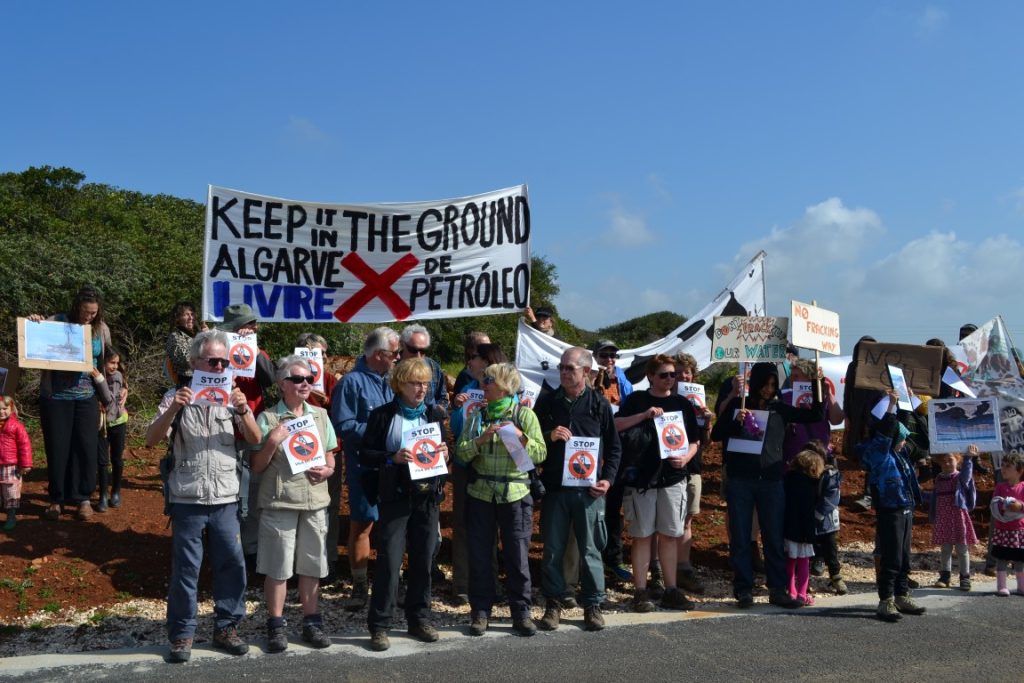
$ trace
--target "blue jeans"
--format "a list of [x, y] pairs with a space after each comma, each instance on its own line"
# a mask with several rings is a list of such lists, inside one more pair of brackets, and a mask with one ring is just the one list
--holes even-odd
[[788, 581], [785, 565], [783, 533], [785, 498], [782, 480], [745, 479], [729, 476], [726, 497], [728, 508], [730, 545], [730, 561], [734, 571], [734, 597], [752, 594], [754, 579], [752, 556], [752, 521], [755, 508], [758, 515], [761, 531], [768, 587], [771, 592], [787, 591]]
[[213, 581], [215, 628], [220, 629], [236, 625], [245, 615], [246, 572], [240, 538], [238, 503], [218, 505], [201, 505], [174, 503], [171, 507], [172, 537], [172, 568], [167, 601], [167, 628], [169, 641], [193, 637], [196, 630], [198, 579], [203, 557], [203, 536], [205, 531], [208, 542]]

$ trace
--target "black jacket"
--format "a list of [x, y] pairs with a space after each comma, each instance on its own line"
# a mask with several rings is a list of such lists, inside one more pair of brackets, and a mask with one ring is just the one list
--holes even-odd
[[[623, 431], [620, 437], [623, 443], [623, 472], [620, 478], [627, 485], [642, 489], [669, 487], [689, 477], [689, 472], [685, 467], [680, 469], [665, 465], [661, 457], [656, 430], [653, 419], [645, 419], [635, 426]], [[688, 440], [690, 444], [698, 443], [701, 437], [701, 431], [697, 424], [695, 411], [689, 399], [674, 393], [664, 397], [655, 397], [648, 390], [632, 392], [621, 405], [618, 416], [625, 417], [645, 412], [651, 407], [660, 407], [666, 412], [682, 412]]]
[[784, 481], [785, 497], [784, 530], [784, 539], [798, 543], [814, 543], [816, 535], [816, 524], [815, 511], [820, 489], [820, 481], [814, 479], [799, 470], [792, 470], [786, 473]]
[[[443, 496], [443, 489], [446, 477], [440, 476], [412, 481], [409, 476], [408, 465], [388, 462], [393, 452], [388, 450], [385, 445], [392, 421], [399, 413], [399, 397], [373, 410], [368, 416], [367, 425], [359, 450], [359, 459], [362, 470], [362, 483], [369, 499], [374, 504], [378, 501], [389, 502], [415, 495], [433, 495], [439, 502]], [[427, 404], [426, 421], [440, 424], [444, 441], [451, 442], [451, 436], [446, 420], [447, 414], [443, 408], [434, 404]]]
[[607, 400], [588, 387], [580, 397], [570, 406], [562, 388], [544, 394], [538, 399], [534, 411], [537, 416], [547, 449], [547, 456], [540, 476], [547, 491], [561, 490], [566, 445], [565, 441], [551, 441], [551, 431], [558, 426], [567, 427], [574, 436], [601, 438], [600, 466], [598, 478], [614, 484], [621, 460], [621, 446], [610, 405]]
[[[793, 407], [778, 400], [771, 401], [768, 405], [769, 417], [760, 455], [729, 450], [729, 437], [742, 435], [742, 426], [734, 417], [741, 404], [741, 398], [733, 398], [715, 424], [712, 433], [712, 440], [723, 442], [723, 457], [728, 478], [781, 480], [784, 469], [783, 444], [787, 423], [808, 423], [819, 422], [825, 419], [823, 403], [816, 401], [809, 409]], [[747, 409], [753, 409], [749, 403]]]

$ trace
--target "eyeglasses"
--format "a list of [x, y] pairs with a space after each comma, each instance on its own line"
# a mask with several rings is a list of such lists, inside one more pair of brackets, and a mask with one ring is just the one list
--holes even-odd
[[617, 353], [599, 353], [597, 357], [604, 359], [617, 359], [621, 356]]
[[482, 384], [486, 386], [486, 385], [490, 385], [496, 383], [496, 379], [492, 377], [488, 376], [485, 376], [482, 381]]
[[580, 366], [558, 364], [557, 369], [561, 372], [570, 373], [576, 370]]
[[315, 380], [313, 376], [301, 375], [293, 375], [283, 378], [286, 380], [294, 384], [298, 385], [304, 382], [311, 385], [315, 383]]
[[408, 381], [404, 383], [412, 387], [421, 388], [425, 388], [429, 387], [430, 383], [429, 381]]
[[223, 368], [227, 368], [230, 364], [229, 359], [225, 358], [200, 358], [201, 361], [209, 365], [209, 367], [214, 368], [219, 367]]
[[386, 354], [392, 359], [398, 357], [400, 354], [400, 350], [379, 349], [379, 352]]
[[418, 355], [423, 356], [428, 352], [428, 348], [418, 348], [407, 345], [405, 345], [406, 352], [412, 355]]
[[657, 373], [657, 377], [663, 380], [669, 378], [676, 378], [677, 373], [673, 371], [669, 372], [665, 372]]

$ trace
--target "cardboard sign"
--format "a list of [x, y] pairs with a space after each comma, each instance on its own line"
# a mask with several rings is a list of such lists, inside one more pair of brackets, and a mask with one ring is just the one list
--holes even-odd
[[572, 437], [566, 443], [562, 482], [562, 487], [591, 487], [597, 484], [600, 444], [600, 438]]
[[228, 333], [229, 343], [228, 358], [230, 362], [230, 368], [234, 375], [242, 377], [255, 377], [256, 367], [256, 361], [258, 353], [257, 335], [239, 335], [232, 333]]
[[229, 407], [233, 376], [228, 369], [223, 373], [212, 373], [196, 370], [193, 374], [192, 382], [190, 386], [193, 394], [192, 404], [205, 402]]
[[[758, 410], [748, 410], [749, 415], [743, 427], [741, 435], [728, 437], [728, 447], [729, 451], [759, 455], [762, 450], [770, 411]], [[733, 416], [734, 421], [739, 411], [735, 410]]]
[[309, 362], [314, 378], [313, 389], [321, 393], [325, 393], [324, 380], [324, 366], [322, 352], [319, 348], [313, 349], [302, 347], [296, 347], [294, 350], [294, 355], [298, 355]]
[[1003, 451], [1003, 447], [998, 398], [992, 397], [973, 399], [932, 399], [928, 405], [929, 441], [929, 452], [936, 453], [965, 452], [970, 445], [976, 445], [981, 452]]
[[448, 474], [447, 464], [442, 454], [441, 446], [444, 442], [439, 423], [430, 423], [403, 431], [402, 443], [412, 454], [412, 459], [408, 464], [410, 479], [417, 480]]
[[942, 347], [901, 344], [862, 342], [858, 346], [858, 353], [854, 361], [857, 365], [855, 388], [872, 389], [882, 391], [887, 391], [892, 388], [888, 370], [889, 364], [901, 368], [910, 388], [916, 393], [931, 396], [938, 396], [941, 386], [941, 379], [944, 369]]
[[759, 317], [721, 316], [715, 318], [711, 362], [764, 362], [785, 361], [788, 342], [788, 333], [789, 319], [784, 317]]
[[837, 313], [809, 304], [802, 303], [794, 300], [791, 302], [792, 314], [792, 343], [796, 346], [836, 355], [840, 355], [840, 340], [839, 317]]
[[699, 427], [705, 427], [706, 421], [704, 417], [704, 411], [707, 409], [705, 387], [701, 384], [682, 382], [677, 382], [677, 390], [679, 394], [687, 398], [695, 408], [697, 423]]
[[326, 466], [326, 456], [321, 439], [312, 416], [307, 414], [302, 417], [293, 419], [283, 423], [288, 430], [288, 434], [281, 446], [287, 458], [292, 474], [298, 474], [314, 467]]
[[909, 391], [907, 381], [901, 368], [890, 365], [887, 368], [890, 376], [890, 380], [893, 387], [898, 396], [898, 401], [897, 405], [899, 409], [910, 411], [914, 409]]
[[659, 439], [659, 446], [661, 459], [685, 455], [689, 447], [689, 443], [682, 411], [674, 411], [665, 413], [654, 418], [654, 423]]
[[521, 442], [515, 424], [509, 423], [502, 427], [497, 432], [510, 456], [515, 463], [519, 472], [528, 472], [535, 468], [534, 464], [530, 458], [527, 449]]

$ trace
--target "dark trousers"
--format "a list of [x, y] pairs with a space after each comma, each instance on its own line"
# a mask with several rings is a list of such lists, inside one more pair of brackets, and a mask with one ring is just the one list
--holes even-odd
[[469, 572], [469, 596], [473, 616], [489, 616], [495, 600], [495, 579], [491, 555], [496, 532], [500, 532], [501, 553], [506, 573], [506, 591], [513, 619], [528, 618], [532, 592], [528, 559], [528, 554], [533, 524], [532, 498], [528, 495], [523, 499], [510, 503], [486, 502], [467, 495], [466, 504], [467, 543]]
[[825, 563], [828, 569], [830, 578], [841, 574], [841, 565], [839, 561], [838, 550], [838, 532], [832, 532], [830, 533], [817, 535], [814, 542], [815, 560], [819, 559]]
[[[107, 487], [111, 485], [111, 493], [119, 491], [123, 474], [123, 454], [126, 440], [127, 422], [113, 427], [107, 426], [105, 434], [101, 432], [98, 438], [97, 465], [98, 483], [101, 497], [107, 494]], [[112, 469], [108, 475], [108, 465]]]
[[429, 619], [431, 599], [431, 564], [437, 540], [437, 528], [439, 517], [439, 505], [432, 495], [379, 503], [379, 519], [374, 523], [377, 546], [377, 557], [373, 579], [373, 586], [368, 616], [368, 626], [371, 631], [390, 630], [397, 597], [403, 556], [408, 549], [407, 589], [405, 604], [407, 622], [410, 627]]
[[726, 494], [729, 524], [730, 559], [734, 572], [733, 588], [735, 597], [751, 594], [754, 582], [753, 559], [751, 544], [753, 516], [756, 509], [761, 530], [767, 582], [770, 591], [786, 591], [789, 583], [785, 562], [783, 533], [785, 497], [782, 480], [746, 479], [729, 476]]
[[[547, 599], [556, 599], [567, 593], [567, 587], [562, 565], [568, 542], [576, 545], [580, 556], [581, 602], [584, 607], [600, 605], [605, 597], [605, 583], [600, 551], [606, 541], [607, 536], [604, 510], [605, 498], [591, 496], [588, 488], [564, 488], [554, 491], [549, 491], [543, 499], [541, 514], [541, 531], [544, 544], [543, 559], [543, 592]], [[570, 528], [574, 533], [570, 537]]]
[[607, 543], [602, 553], [605, 565], [616, 566], [623, 563], [623, 543], [622, 538], [623, 526], [622, 507], [625, 489], [624, 483], [619, 482], [611, 486], [605, 497], [606, 511], [606, 524], [608, 535]]
[[59, 400], [47, 398], [40, 398], [40, 418], [47, 460], [49, 498], [51, 503], [63, 503], [78, 504], [89, 499], [96, 486], [99, 412], [97, 398], [92, 397], [81, 400]]
[[880, 599], [884, 600], [894, 596], [903, 596], [909, 594], [908, 579], [910, 571], [910, 562], [913, 514], [911, 509], [878, 509], [876, 514], [878, 552], [881, 562], [878, 585], [878, 594]]

